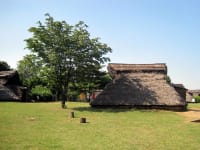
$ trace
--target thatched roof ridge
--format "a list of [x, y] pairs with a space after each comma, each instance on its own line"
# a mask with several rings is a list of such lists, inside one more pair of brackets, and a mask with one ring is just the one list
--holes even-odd
[[113, 74], [117, 72], [135, 72], [139, 71], [144, 72], [162, 72], [166, 74], [167, 72], [167, 67], [165, 63], [161, 63], [149, 64], [127, 64], [113, 63], [109, 63], [108, 66], [108, 71], [112, 74]]

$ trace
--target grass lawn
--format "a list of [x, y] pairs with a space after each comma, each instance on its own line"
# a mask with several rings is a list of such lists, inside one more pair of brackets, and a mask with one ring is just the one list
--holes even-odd
[[[169, 150], [196, 150], [200, 148], [200, 123], [188, 122], [184, 115], [176, 112], [152, 110], [118, 109], [91, 109], [87, 103], [78, 103], [68, 102], [68, 109], [64, 110], [60, 108], [60, 103], [26, 103], [4, 102], [0, 102], [0, 149], [3, 150], [57, 150], [75, 150], [80, 149], [87, 150], [91, 149], [98, 150], [123, 150], [127, 149], [134, 150], [158, 150], [162, 149]], [[86, 117], [88, 122], [85, 124], [79, 124], [80, 117]], [[189, 104], [190, 109], [195, 108], [200, 110], [200, 104]], [[71, 110], [75, 111], [75, 118], [71, 119], [69, 116]]]

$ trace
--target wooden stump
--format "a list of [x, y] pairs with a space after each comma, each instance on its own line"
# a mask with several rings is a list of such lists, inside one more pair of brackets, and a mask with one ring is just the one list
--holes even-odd
[[70, 112], [70, 118], [74, 118], [74, 112]]
[[80, 123], [86, 123], [86, 118], [82, 118], [84, 117], [80, 118]]

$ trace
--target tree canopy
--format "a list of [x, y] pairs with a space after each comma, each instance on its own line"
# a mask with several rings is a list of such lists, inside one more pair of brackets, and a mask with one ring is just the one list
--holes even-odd
[[72, 82], [86, 82], [95, 77], [95, 71], [99, 70], [104, 63], [111, 60], [106, 56], [107, 53], [112, 52], [111, 48], [107, 44], [101, 43], [99, 38], [91, 38], [90, 34], [87, 29], [89, 27], [82, 21], [81, 21], [74, 25], [70, 25], [64, 21], [56, 21], [49, 14], [45, 14], [46, 18], [44, 23], [39, 21], [37, 27], [32, 27], [28, 30], [32, 33], [32, 37], [26, 39], [27, 48], [36, 56], [42, 61], [42, 67], [45, 67], [51, 88], [52, 88], [57, 96], [57, 98], [61, 98], [62, 102], [63, 109], [67, 100], [69, 85]]
[[40, 74], [42, 67], [42, 63], [41, 61], [37, 56], [33, 54], [29, 54], [29, 55], [24, 56], [24, 58], [18, 62], [17, 70], [18, 70], [20, 76], [21, 82], [22, 80], [23, 85], [27, 86], [29, 89], [30, 90], [36, 85], [40, 82], [40, 76], [41, 72]]
[[11, 70], [11, 69], [7, 62], [5, 61], [0, 61], [0, 71], [6, 71]]

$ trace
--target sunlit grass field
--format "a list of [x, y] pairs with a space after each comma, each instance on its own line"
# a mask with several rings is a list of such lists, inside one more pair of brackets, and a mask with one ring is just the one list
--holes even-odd
[[[0, 149], [3, 150], [80, 150], [88, 150], [92, 149], [97, 150], [158, 150], [164, 149], [165, 150], [196, 150], [200, 148], [200, 123], [188, 122], [185, 117], [175, 112], [169, 111], [125, 109], [95, 109], [90, 107], [88, 103], [70, 102], [67, 103], [67, 109], [60, 109], [60, 103], [27, 103], [5, 102], [0, 102]], [[189, 104], [189, 109], [196, 108], [200, 109], [200, 104]], [[87, 124], [81, 124], [80, 122], [80, 117], [87, 117]], [[73, 110], [75, 114], [75, 118], [70, 118], [70, 113]]]

